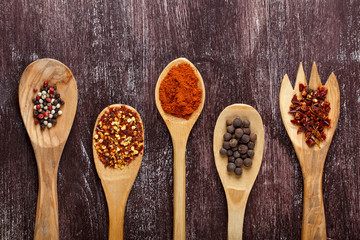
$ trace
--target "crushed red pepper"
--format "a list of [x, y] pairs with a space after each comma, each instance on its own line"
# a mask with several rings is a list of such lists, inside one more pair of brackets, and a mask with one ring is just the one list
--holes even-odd
[[108, 106], [108, 111], [103, 114], [96, 127], [96, 133], [94, 136], [94, 146], [101, 162], [107, 167], [124, 169], [124, 167], [129, 165], [139, 154], [141, 154], [144, 147], [143, 130], [141, 120], [137, 113], [125, 106], [117, 107], [112, 107]]
[[330, 111], [330, 103], [325, 100], [328, 91], [325, 87], [321, 86], [314, 90], [309, 87], [299, 83], [299, 89], [302, 98], [298, 99], [297, 95], [295, 93], [291, 101], [290, 109], [289, 113], [295, 116], [291, 121], [292, 123], [299, 126], [297, 133], [305, 132], [306, 142], [309, 147], [310, 147], [316, 144], [320, 147], [320, 142], [326, 139], [326, 135], [324, 131], [325, 128], [330, 128], [330, 123], [331, 121], [328, 116]]

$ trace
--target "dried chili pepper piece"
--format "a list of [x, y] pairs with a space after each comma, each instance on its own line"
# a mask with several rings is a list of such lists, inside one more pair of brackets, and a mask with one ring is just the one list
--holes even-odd
[[129, 165], [142, 151], [144, 147], [143, 130], [141, 120], [137, 113], [130, 109], [124, 106], [119, 107], [108, 107], [108, 111], [102, 115], [96, 127], [96, 133], [94, 136], [94, 146], [101, 162], [107, 167], [124, 169], [123, 168]]
[[326, 139], [326, 135], [324, 131], [325, 128], [330, 128], [331, 121], [328, 116], [330, 111], [330, 103], [325, 100], [328, 91], [323, 85], [314, 90], [309, 87], [299, 83], [299, 91], [301, 95], [300, 100], [295, 93], [292, 99], [288, 114], [289, 113], [292, 114], [295, 118], [289, 121], [294, 124], [299, 126], [297, 133], [305, 132], [306, 142], [309, 147], [310, 147], [316, 144], [320, 147], [320, 142]]

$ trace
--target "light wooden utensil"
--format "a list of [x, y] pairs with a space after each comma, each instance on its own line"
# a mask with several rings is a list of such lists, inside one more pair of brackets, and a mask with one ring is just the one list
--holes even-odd
[[[251, 106], [243, 104], [234, 104], [227, 107], [222, 111], [217, 120], [214, 131], [213, 144], [214, 157], [217, 170], [223, 186], [227, 200], [228, 212], [228, 240], [242, 239], [243, 229], [244, 215], [247, 202], [250, 193], [261, 166], [263, 156], [264, 142], [264, 132], [262, 119], [258, 112]], [[255, 143], [254, 155], [251, 167], [242, 167], [243, 171], [241, 176], [236, 176], [235, 173], [230, 173], [227, 171], [228, 157], [220, 154], [220, 150], [223, 144], [223, 137], [226, 132], [226, 120], [229, 119], [233, 120], [238, 117], [242, 120], [248, 119], [250, 122], [250, 128], [251, 132], [257, 134], [257, 139]]]
[[[93, 131], [93, 153], [95, 165], [104, 190], [108, 205], [109, 219], [109, 240], [118, 240], [123, 239], [123, 230], [125, 209], [128, 197], [141, 165], [143, 154], [143, 149], [139, 154], [130, 164], [123, 169], [117, 169], [106, 167], [100, 160], [94, 145], [94, 136], [96, 133], [96, 127], [103, 114], [109, 110], [107, 106], [98, 116]], [[141, 122], [141, 126], [143, 126], [140, 116], [136, 110], [127, 105], [118, 104], [114, 104], [109, 107], [119, 107], [124, 106], [133, 111], [138, 115]], [[142, 132], [143, 137], [144, 139], [144, 132]]]
[[[174, 155], [174, 211], [173, 220], [174, 224], [173, 231], [173, 239], [180, 240], [185, 240], [185, 211], [186, 181], [185, 176], [186, 172], [185, 167], [185, 155], [187, 142], [190, 131], [198, 118], [203, 108], [205, 97], [205, 89], [202, 77], [194, 65], [188, 60], [184, 58], [178, 58], [168, 64], [159, 77], [155, 91], [155, 97], [156, 105], [160, 113], [168, 128], [172, 138]], [[203, 91], [201, 102], [198, 108], [193, 112], [188, 120], [181, 118], [175, 117], [163, 111], [159, 98], [159, 91], [160, 85], [163, 80], [172, 67], [183, 63], [190, 64], [199, 80], [199, 86]]]
[[[34, 234], [34, 239], [59, 239], [58, 212], [57, 187], [57, 172], [60, 159], [66, 141], [70, 132], [76, 112], [78, 95], [76, 83], [73, 74], [65, 65], [58, 61], [53, 59], [41, 59], [32, 63], [26, 68], [21, 77], [19, 85], [19, 105], [23, 121], [31, 141], [35, 154], [37, 162], [39, 182], [39, 186]], [[61, 108], [63, 114], [57, 118], [57, 124], [50, 129], [47, 128], [41, 132], [39, 125], [35, 125], [33, 114], [33, 104], [32, 100], [37, 94], [33, 92], [33, 88], [40, 89], [45, 80], [51, 85], [57, 85], [57, 92], [61, 94], [61, 98], [66, 102]]]
[[[287, 75], [284, 76], [281, 87], [279, 101], [282, 119], [288, 134], [293, 145], [301, 166], [304, 182], [304, 198], [303, 209], [302, 232], [302, 239], [326, 239], [326, 227], [322, 191], [322, 178], [324, 165], [327, 153], [337, 125], [340, 109], [340, 95], [338, 82], [334, 74], [331, 74], [325, 86], [328, 91], [326, 98], [330, 103], [331, 109], [329, 113], [329, 117], [332, 121], [329, 129], [325, 131], [326, 135], [326, 140], [321, 142], [319, 146], [308, 147], [305, 141], [305, 133], [297, 134], [298, 127], [289, 121], [294, 117], [289, 113], [289, 108], [291, 101], [295, 93], [300, 98], [299, 87], [300, 83], [307, 85], [302, 63], [300, 63], [294, 90]], [[315, 89], [322, 85], [320, 79], [315, 62], [312, 68], [309, 84], [310, 88]]]

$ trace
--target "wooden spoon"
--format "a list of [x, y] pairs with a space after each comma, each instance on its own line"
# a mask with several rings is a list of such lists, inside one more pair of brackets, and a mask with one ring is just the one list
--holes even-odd
[[[264, 145], [264, 132], [262, 119], [258, 112], [251, 106], [243, 104], [234, 104], [227, 107], [222, 111], [217, 120], [214, 131], [213, 146], [214, 156], [216, 167], [225, 191], [228, 208], [228, 240], [242, 239], [244, 216], [246, 205], [249, 195], [259, 171], [262, 162]], [[251, 167], [242, 167], [243, 171], [241, 176], [237, 176], [233, 173], [229, 173], [227, 170], [228, 158], [220, 154], [220, 150], [223, 144], [223, 136], [226, 132], [226, 120], [229, 119], [233, 120], [238, 117], [243, 120], [248, 119], [250, 122], [250, 131], [258, 135], [255, 144], [253, 162]]]
[[[109, 110], [107, 106], [98, 116], [93, 131], [93, 153], [95, 165], [104, 190], [108, 205], [109, 219], [109, 240], [116, 240], [123, 239], [123, 234], [124, 216], [127, 199], [141, 165], [143, 155], [143, 151], [139, 152], [139, 155], [127, 166], [123, 169], [117, 169], [106, 167], [104, 165], [100, 160], [94, 145], [94, 137], [96, 134], [96, 127], [103, 114]], [[109, 107], [119, 107], [124, 106], [136, 113], [139, 117], [142, 127], [142, 122], [140, 116], [136, 110], [129, 106], [120, 104], [114, 104]], [[144, 132], [142, 132], [143, 137], [144, 139]]]
[[[60, 159], [64, 146], [70, 132], [76, 112], [78, 95], [76, 83], [73, 74], [65, 65], [58, 61], [53, 59], [41, 59], [32, 63], [26, 68], [21, 77], [19, 85], [19, 102], [21, 114], [35, 153], [37, 162], [39, 182], [39, 187], [34, 235], [34, 239], [59, 239], [58, 213], [57, 186], [57, 172]], [[51, 85], [57, 85], [57, 92], [61, 94], [61, 98], [66, 102], [61, 108], [63, 113], [58, 119], [57, 124], [50, 129], [40, 130], [40, 125], [35, 125], [33, 114], [33, 105], [32, 100], [35, 96], [33, 88], [41, 89], [40, 88], [45, 80]]]
[[[305, 142], [305, 134], [297, 134], [298, 127], [289, 121], [294, 117], [288, 113], [292, 98], [296, 93], [300, 98], [299, 87], [300, 82], [306, 86], [306, 80], [302, 64], [300, 64], [295, 85], [295, 89], [293, 89], [287, 75], [284, 76], [281, 87], [279, 99], [280, 108], [283, 122], [293, 145], [301, 166], [304, 182], [304, 201], [303, 210], [302, 233], [302, 239], [326, 239], [326, 227], [322, 191], [322, 181], [323, 169], [327, 153], [337, 125], [340, 109], [340, 95], [338, 82], [334, 74], [331, 74], [325, 86], [328, 91], [326, 98], [330, 103], [331, 109], [328, 116], [331, 120], [331, 127], [326, 132], [326, 140], [320, 143], [320, 147], [314, 146], [310, 148]], [[313, 90], [322, 86], [315, 62], [314, 62], [312, 69], [309, 85]]]
[[[185, 176], [186, 172], [185, 167], [185, 158], [186, 146], [189, 134], [194, 124], [202, 111], [205, 99], [205, 89], [202, 77], [194, 65], [188, 60], [184, 58], [178, 58], [168, 64], [159, 77], [155, 91], [155, 97], [156, 105], [169, 130], [172, 138], [174, 154], [174, 214], [173, 219], [174, 223], [173, 238], [177, 240], [185, 239], [185, 209], [186, 181]], [[199, 86], [202, 90], [203, 93], [201, 102], [198, 108], [193, 112], [188, 120], [181, 118], [175, 117], [170, 114], [164, 112], [159, 99], [159, 92], [160, 84], [169, 72], [171, 68], [182, 63], [190, 64], [199, 80]]]

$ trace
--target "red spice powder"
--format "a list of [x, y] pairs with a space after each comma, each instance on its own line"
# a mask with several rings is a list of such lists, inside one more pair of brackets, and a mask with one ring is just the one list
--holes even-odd
[[161, 83], [159, 90], [159, 96], [162, 108], [165, 112], [177, 117], [188, 119], [193, 112], [198, 108], [201, 102], [202, 96], [202, 89], [199, 88], [198, 85], [199, 80], [195, 73], [193, 69], [189, 64], [184, 63], [176, 66], [172, 67], [166, 76]]

